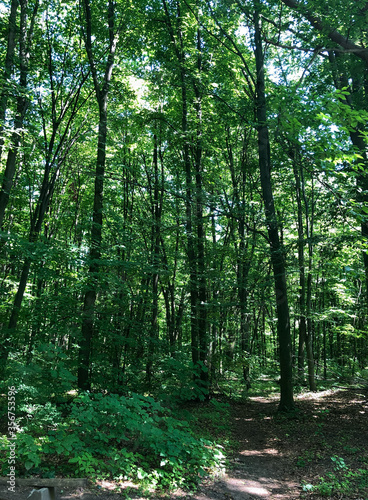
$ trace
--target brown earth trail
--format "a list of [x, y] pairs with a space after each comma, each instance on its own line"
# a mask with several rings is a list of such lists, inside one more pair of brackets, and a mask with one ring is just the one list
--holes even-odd
[[234, 405], [232, 409], [233, 421], [233, 438], [238, 448], [229, 460], [229, 470], [221, 479], [212, 484], [201, 488], [201, 493], [194, 495], [194, 500], [203, 500], [214, 499], [223, 500], [278, 499], [290, 499], [299, 498], [301, 486], [290, 477], [289, 468], [289, 459], [280, 449], [280, 444], [274, 434], [274, 427], [272, 423], [272, 416], [276, 413], [278, 402], [274, 400], [259, 398], [252, 398], [249, 402]]
[[[233, 452], [229, 457], [226, 474], [216, 480], [206, 479], [195, 494], [179, 491], [168, 495], [153, 494], [143, 497], [132, 483], [121, 485], [102, 481], [99, 486], [71, 491], [58, 491], [58, 500], [116, 500], [125, 499], [178, 500], [182, 499], [210, 500], [311, 499], [368, 500], [368, 389], [345, 389], [298, 395], [297, 402], [298, 412], [290, 418], [277, 414], [277, 398], [253, 398], [243, 403], [232, 403], [229, 425], [232, 429]], [[7, 500], [22, 500], [27, 498], [30, 488], [17, 488], [15, 493], [7, 492], [5, 486], [0, 486], [0, 498]], [[328, 492], [320, 496], [321, 490], [317, 486], [332, 477], [337, 478]], [[313, 485], [311, 492], [303, 491], [303, 484]], [[345, 475], [348, 482], [347, 488], [341, 490]], [[118, 486], [122, 487], [120, 492], [112, 491]]]

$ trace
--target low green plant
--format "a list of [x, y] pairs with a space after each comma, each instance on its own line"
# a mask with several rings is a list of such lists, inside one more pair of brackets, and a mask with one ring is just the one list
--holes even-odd
[[302, 490], [305, 492], [313, 492], [315, 490], [315, 486], [309, 483], [304, 483], [303, 481], [302, 486]]
[[208, 395], [208, 390], [202, 384], [200, 377], [200, 369], [207, 371], [207, 368], [201, 361], [194, 366], [192, 362], [188, 363], [184, 360], [183, 353], [178, 352], [175, 358], [171, 357], [166, 357], [160, 361], [162, 373], [170, 373], [170, 377], [165, 377], [160, 384], [160, 398], [164, 400], [171, 401], [187, 402], [193, 400], [200, 401], [204, 401]]
[[323, 478], [321, 478], [320, 483], [318, 486], [318, 491], [321, 496], [331, 496], [332, 493], [334, 489], [334, 483], [332, 482], [328, 482]]
[[299, 467], [304, 467], [309, 463], [313, 462], [315, 459], [315, 452], [312, 450], [306, 450], [306, 451], [302, 453], [302, 455], [298, 457], [296, 465]]
[[360, 449], [358, 447], [344, 446], [343, 448], [345, 452], [349, 454], [354, 455], [358, 453], [359, 453]]
[[340, 495], [349, 495], [357, 490], [367, 488], [368, 484], [368, 469], [360, 469], [356, 471], [351, 471], [345, 462], [344, 458], [338, 456], [334, 456], [330, 458], [333, 463], [334, 472], [330, 472], [326, 473], [325, 477], [321, 477], [319, 483], [315, 485], [305, 483], [301, 485], [304, 492], [314, 492], [319, 494], [319, 495], [328, 497], [336, 493]]
[[[170, 411], [152, 398], [134, 394], [129, 397], [110, 395], [84, 393], [75, 398], [69, 406], [69, 411], [67, 417], [62, 417], [58, 409], [51, 404], [44, 407], [28, 405], [23, 411], [34, 412], [20, 418], [21, 426], [17, 436], [18, 472], [25, 474], [33, 474], [54, 473], [50, 468], [50, 463], [57, 465], [58, 472], [69, 476], [80, 475], [92, 478], [131, 478], [153, 486], [173, 487], [194, 485], [200, 477], [212, 470], [222, 467], [225, 458], [221, 447], [208, 440], [195, 437], [188, 424], [175, 418]], [[6, 473], [6, 457], [1, 455], [2, 474]]]
[[317, 413], [319, 420], [324, 421], [327, 419], [330, 413], [330, 410], [327, 408], [323, 409], [320, 409]]
[[334, 464], [334, 469], [337, 471], [343, 470], [347, 470], [348, 468], [346, 464], [345, 465], [345, 461], [342, 457], [334, 456], [330, 458]]
[[87, 452], [83, 452], [77, 456], [72, 457], [74, 458], [69, 459], [69, 463], [75, 464], [78, 470], [82, 476], [91, 477], [95, 477], [99, 472], [98, 467], [99, 469], [99, 460], [93, 457], [91, 453]]

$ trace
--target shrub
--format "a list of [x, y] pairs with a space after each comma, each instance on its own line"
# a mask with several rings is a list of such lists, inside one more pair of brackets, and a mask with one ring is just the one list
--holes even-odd
[[[208, 441], [194, 437], [188, 425], [174, 418], [170, 412], [152, 398], [133, 394], [129, 397], [109, 395], [83, 393], [70, 402], [67, 416], [63, 419], [58, 409], [51, 405], [41, 406], [28, 406], [28, 411], [34, 413], [25, 417], [19, 422], [20, 428], [17, 439], [17, 452], [19, 459], [18, 470], [24, 474], [36, 473], [46, 475], [59, 474], [63, 473], [71, 476], [108, 477], [116, 479], [133, 478], [155, 485], [166, 486], [178, 486], [194, 484], [208, 470], [221, 467], [224, 457], [219, 447]], [[6, 460], [1, 456], [3, 473], [6, 473]]]

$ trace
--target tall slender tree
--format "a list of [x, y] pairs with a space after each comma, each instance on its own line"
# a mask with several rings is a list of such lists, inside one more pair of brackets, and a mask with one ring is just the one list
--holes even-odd
[[90, 238], [88, 282], [84, 297], [83, 311], [78, 366], [78, 388], [83, 389], [90, 389], [90, 383], [89, 371], [92, 339], [94, 326], [94, 316], [100, 266], [102, 238], [103, 212], [103, 195], [105, 172], [107, 131], [107, 104], [113, 68], [118, 37], [117, 33], [115, 4], [114, 0], [109, 0], [106, 14], [108, 27], [107, 54], [102, 80], [99, 74], [97, 57], [93, 50], [92, 38], [93, 24], [90, 0], [83, 0], [83, 36], [91, 72], [99, 113], [97, 155], [95, 178], [92, 224]]
[[[28, 0], [20, 0], [20, 25], [19, 29], [20, 33], [19, 42], [19, 92], [17, 96], [17, 106], [14, 124], [14, 130], [11, 137], [10, 146], [8, 152], [5, 170], [3, 175], [2, 184], [0, 192], [0, 228], [2, 228], [6, 208], [8, 204], [11, 189], [12, 189], [14, 177], [16, 172], [18, 151], [21, 144], [22, 129], [27, 107], [27, 88], [28, 68], [34, 30], [39, 4], [39, 0], [35, 0], [32, 14], [30, 22], [28, 19]], [[5, 68], [6, 75], [9, 79], [12, 70], [13, 34], [11, 29], [9, 33], [10, 39], [8, 45], [8, 50]], [[5, 116], [7, 99], [6, 88], [4, 88], [0, 105], [3, 107], [0, 110], [4, 117], [0, 116], [0, 123]], [[14, 21], [14, 12], [11, 16], [10, 22]], [[16, 6], [12, 5], [12, 13]]]
[[[69, 75], [68, 61], [63, 60], [59, 68], [55, 68], [52, 36], [48, 25], [46, 46], [47, 62], [47, 75], [51, 99], [43, 99], [40, 95], [38, 101], [43, 140], [43, 147], [40, 153], [43, 157], [43, 176], [39, 188], [39, 192], [31, 214], [28, 241], [31, 246], [35, 245], [42, 231], [42, 227], [62, 168], [79, 135], [79, 126], [75, 127], [75, 120], [86, 99], [80, 99], [81, 91], [86, 78], [83, 74], [70, 88], [64, 88], [62, 82], [58, 81], [61, 74], [67, 79]], [[4, 371], [7, 362], [11, 341], [13, 341], [24, 296], [32, 264], [32, 258], [29, 254], [24, 260], [16, 293], [10, 311], [9, 320], [7, 326], [2, 333], [4, 340], [0, 353], [1, 367]], [[17, 155], [13, 142], [7, 159], [12, 158], [12, 165], [15, 169], [15, 162]], [[47, 20], [47, 12], [43, 14]]]
[[268, 235], [271, 253], [271, 260], [273, 269], [275, 286], [277, 317], [277, 326], [280, 354], [280, 387], [281, 391], [279, 407], [280, 411], [289, 411], [293, 409], [292, 354], [290, 328], [290, 321], [286, 281], [286, 276], [283, 247], [280, 241], [277, 214], [275, 207], [271, 179], [271, 156], [267, 117], [267, 109], [265, 87], [265, 55], [263, 49], [260, 22], [260, 2], [255, 0], [254, 23], [254, 30], [255, 34], [254, 41], [257, 77], [256, 84], [256, 106], [258, 141], [259, 164], [261, 183]]
[[4, 141], [4, 134], [5, 120], [8, 101], [10, 94], [11, 84], [10, 79], [13, 72], [14, 60], [16, 45], [16, 34], [17, 30], [16, 21], [19, 0], [13, 0], [11, 1], [8, 25], [7, 42], [6, 54], [4, 66], [4, 71], [2, 76], [3, 82], [3, 88], [0, 97], [0, 160], [1, 160]]

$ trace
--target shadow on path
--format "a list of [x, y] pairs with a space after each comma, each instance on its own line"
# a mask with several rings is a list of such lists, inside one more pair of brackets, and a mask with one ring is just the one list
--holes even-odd
[[[255, 398], [249, 402], [232, 406], [233, 440], [238, 443], [238, 449], [230, 459], [227, 473], [218, 480], [204, 482], [196, 493], [189, 494], [181, 491], [172, 494], [169, 498], [173, 500], [187, 499], [198, 500], [219, 500], [278, 499], [291, 500], [299, 497], [300, 490], [297, 483], [293, 482], [288, 476], [288, 467], [287, 458], [282, 455], [282, 444], [271, 434], [272, 428], [270, 420], [276, 411], [277, 402], [259, 398]], [[134, 491], [137, 485], [129, 484], [130, 491], [115, 493], [111, 490], [116, 486], [112, 483], [105, 482], [102, 486], [100, 491], [85, 490], [81, 489], [73, 491], [57, 491], [57, 500], [109, 500], [126, 499], [147, 500]], [[0, 500], [22, 500], [27, 498], [32, 488], [21, 488], [15, 493], [9, 493], [0, 487]], [[163, 497], [156, 497], [157, 500], [164, 500]]]
[[[216, 499], [220, 500], [275, 499], [291, 500], [300, 497], [300, 489], [298, 484], [290, 479], [288, 475], [289, 470], [287, 458], [282, 455], [279, 444], [269, 430], [271, 417], [276, 411], [277, 403], [255, 397], [254, 400], [242, 405], [233, 406], [234, 430], [233, 440], [238, 442], [238, 451], [229, 461], [230, 466], [223, 478], [210, 485], [202, 486], [200, 492], [192, 497], [196, 500]], [[185, 496], [173, 497], [171, 498], [185, 498]]]

